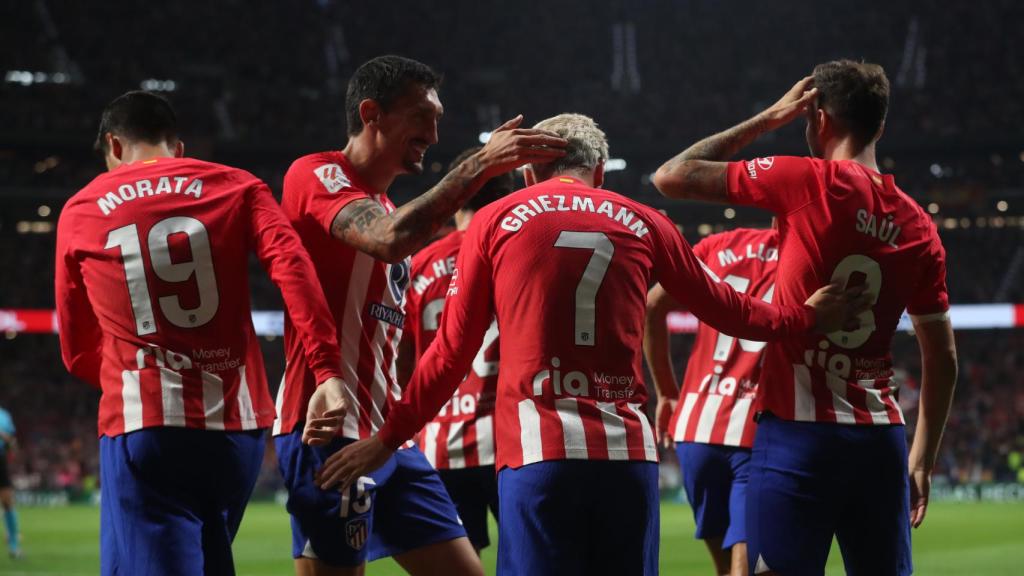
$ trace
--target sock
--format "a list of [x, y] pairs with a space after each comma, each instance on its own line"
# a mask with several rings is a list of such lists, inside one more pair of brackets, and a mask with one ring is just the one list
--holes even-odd
[[9, 541], [9, 549], [13, 551], [17, 550], [19, 546], [18, 521], [16, 511], [13, 509], [3, 511], [4, 521], [8, 535]]

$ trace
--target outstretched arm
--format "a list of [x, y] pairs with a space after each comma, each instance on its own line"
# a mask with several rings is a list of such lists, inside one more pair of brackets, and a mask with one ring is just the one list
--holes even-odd
[[817, 88], [809, 87], [814, 77], [808, 76], [799, 81], [776, 103], [753, 117], [733, 127], [699, 141], [662, 165], [655, 174], [653, 180], [655, 187], [666, 197], [681, 199], [691, 199], [724, 203], [729, 201], [726, 176], [727, 161], [763, 134], [787, 124], [801, 114], [817, 95]]
[[373, 199], [354, 200], [339, 211], [331, 226], [332, 236], [378, 259], [393, 263], [400, 261], [424, 245], [446, 221], [491, 178], [529, 163], [548, 162], [565, 154], [566, 140], [548, 131], [518, 128], [523, 119], [521, 115], [504, 124], [492, 133], [492, 137], [482, 149], [468, 158], [444, 177], [436, 186], [389, 214]]
[[376, 435], [349, 445], [329, 457], [317, 474], [317, 481], [323, 490], [338, 486], [343, 491], [360, 476], [380, 467], [395, 450], [412, 437], [430, 420], [451, 397], [469, 370], [493, 317], [491, 268], [481, 249], [478, 221], [474, 220], [465, 238], [457, 260], [457, 273], [449, 287], [441, 322], [436, 338], [421, 358], [400, 400], [392, 404], [384, 424]]

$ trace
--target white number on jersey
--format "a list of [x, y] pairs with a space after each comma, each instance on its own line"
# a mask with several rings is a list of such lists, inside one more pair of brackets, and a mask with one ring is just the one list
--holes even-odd
[[562, 231], [555, 243], [555, 247], [593, 250], [592, 255], [577, 286], [575, 294], [575, 317], [574, 324], [575, 344], [581, 346], [596, 346], [595, 328], [596, 324], [596, 297], [614, 253], [614, 245], [606, 234], [598, 232], [584, 232]]
[[[495, 318], [492, 322], [484, 336], [483, 342], [472, 364], [473, 370], [481, 379], [498, 374], [498, 361], [486, 361], [486, 353], [497, 340], [499, 335], [497, 322]], [[439, 329], [441, 316], [443, 311], [445, 301], [442, 297], [431, 301], [424, 306], [422, 318], [422, 323], [425, 330], [435, 331]]]
[[[846, 257], [836, 266], [831, 278], [831, 283], [837, 283], [845, 289], [852, 274], [858, 272], [865, 275], [868, 288], [868, 294], [872, 297], [871, 306], [876, 304], [882, 287], [882, 276], [879, 264], [874, 260], [866, 256], [854, 254]], [[873, 311], [869, 308], [857, 316], [860, 323], [859, 329], [849, 331], [840, 330], [827, 334], [828, 339], [835, 344], [846, 349], [852, 349], [857, 348], [865, 343], [876, 328]]]
[[[195, 308], [183, 308], [179, 295], [161, 296], [158, 301], [162, 313], [171, 324], [183, 328], [195, 328], [206, 324], [214, 317], [219, 306], [219, 296], [207, 230], [200, 220], [189, 217], [172, 217], [157, 222], [149, 231], [147, 244], [153, 271], [158, 278], [169, 283], [180, 283], [192, 280], [196, 283], [199, 300]], [[152, 300], [146, 276], [137, 225], [133, 224], [110, 231], [105, 249], [120, 248], [131, 303], [136, 323], [136, 333], [141, 336], [156, 333], [156, 328]], [[171, 235], [184, 234], [188, 240], [191, 256], [190, 261], [172, 262], [169, 243]]]
[[[735, 337], [720, 332], [713, 353], [713, 361], [723, 362], [728, 359], [732, 351]], [[747, 291], [751, 282], [749, 278], [729, 274], [722, 280], [731, 286], [737, 292], [743, 294]], [[739, 342], [741, 348], [744, 352], [759, 353], [767, 343], [763, 342], [740, 339]], [[773, 283], [762, 297], [762, 300], [768, 303], [772, 302], [775, 286]]]

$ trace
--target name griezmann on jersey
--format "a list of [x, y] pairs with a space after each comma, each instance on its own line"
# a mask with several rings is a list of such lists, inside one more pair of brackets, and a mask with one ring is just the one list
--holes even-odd
[[501, 228], [510, 232], [518, 232], [527, 221], [541, 213], [548, 212], [566, 212], [571, 211], [604, 214], [610, 219], [620, 223], [631, 231], [640, 239], [650, 231], [645, 222], [631, 210], [604, 199], [598, 206], [590, 196], [574, 195], [570, 196], [560, 195], [539, 195], [515, 206], [508, 212], [512, 215], [508, 215], [500, 221]]

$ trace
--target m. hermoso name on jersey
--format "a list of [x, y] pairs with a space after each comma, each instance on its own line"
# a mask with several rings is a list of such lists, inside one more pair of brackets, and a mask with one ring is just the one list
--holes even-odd
[[557, 212], [574, 211], [604, 214], [611, 219], [622, 223], [640, 239], [649, 232], [646, 224], [632, 211], [625, 207], [615, 205], [612, 201], [605, 200], [595, 207], [595, 203], [591, 197], [574, 195], [568, 197], [561, 195], [539, 195], [515, 206], [510, 211], [511, 215], [506, 216], [500, 223], [502, 229], [512, 232], [518, 232], [525, 222], [543, 212]]

